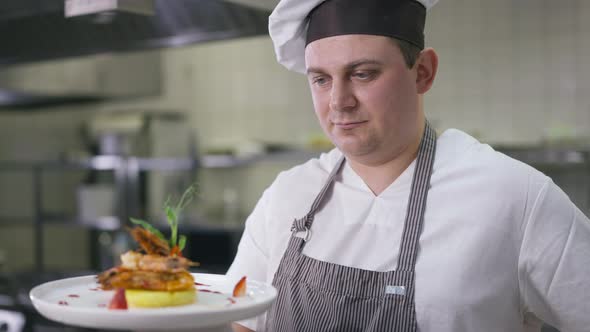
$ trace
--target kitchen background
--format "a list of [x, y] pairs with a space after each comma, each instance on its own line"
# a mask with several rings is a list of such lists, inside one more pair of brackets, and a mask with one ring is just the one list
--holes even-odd
[[[163, 223], [161, 207], [168, 195], [179, 195], [190, 183], [197, 183], [199, 195], [184, 215], [183, 225], [193, 241], [189, 248], [192, 257], [203, 262], [202, 270], [222, 273], [231, 261], [245, 218], [263, 191], [281, 171], [331, 148], [316, 122], [305, 76], [287, 71], [275, 62], [272, 43], [264, 31], [266, 23], [255, 18], [265, 17], [277, 1], [240, 0], [232, 2], [231, 8], [251, 10], [255, 28], [236, 34], [218, 34], [208, 38], [173, 38], [166, 44], [143, 45], [135, 50], [118, 46], [103, 51], [71, 52], [57, 40], [46, 39], [43, 28], [29, 42], [61, 48], [60, 56], [18, 52], [18, 47], [27, 48], [27, 31], [10, 31], [6, 20], [42, 20], [42, 16], [9, 16], [11, 7], [0, 4], [0, 42], [17, 47], [15, 54], [5, 51], [0, 66], [0, 100], [3, 105], [0, 111], [0, 272], [10, 281], [15, 277], [79, 273], [106, 268], [128, 243], [118, 230], [129, 215]], [[459, 128], [505, 152], [539, 168], [554, 178], [584, 211], [590, 212], [590, 168], [587, 160], [590, 143], [590, 2], [585, 0], [442, 0], [429, 14], [426, 31], [427, 43], [439, 52], [440, 70], [433, 89], [426, 96], [426, 113], [436, 129]], [[118, 17], [85, 15], [81, 24], [116, 25]], [[4, 282], [6, 296], [0, 296], [0, 306], [24, 309], [8, 295], [15, 293]], [[111, 35], [112, 40], [128, 37], [123, 32]], [[228, 23], [241, 17], [225, 15]], [[92, 45], [94, 34], [82, 41]], [[157, 0], [155, 18], [162, 7]], [[63, 1], [49, 1], [63, 8]], [[23, 4], [36, 5], [34, 0], [19, 3]], [[53, 26], [45, 24], [48, 35]]]

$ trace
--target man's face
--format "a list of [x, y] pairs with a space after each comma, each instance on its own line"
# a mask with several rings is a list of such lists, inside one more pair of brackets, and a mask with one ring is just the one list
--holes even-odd
[[343, 35], [321, 39], [310, 43], [305, 49], [305, 58], [315, 111], [323, 129], [335, 145], [348, 157], [371, 164], [387, 162], [393, 159], [415, 140], [417, 131], [419, 127], [418, 96], [415, 70], [408, 68], [401, 52], [392, 40], [387, 37], [368, 35]]

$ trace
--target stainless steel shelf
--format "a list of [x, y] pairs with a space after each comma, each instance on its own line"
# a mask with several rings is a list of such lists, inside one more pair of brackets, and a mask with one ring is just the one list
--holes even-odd
[[[61, 217], [45, 216], [40, 218], [45, 226], [52, 225], [66, 225], [69, 227], [83, 228], [100, 231], [115, 231], [120, 230], [127, 224], [121, 222], [119, 218], [115, 217], [103, 217], [92, 220], [84, 220], [74, 217]], [[214, 223], [208, 220], [200, 219], [189, 219], [183, 220], [179, 226], [179, 230], [184, 233], [241, 233], [245, 227], [239, 225], [227, 225], [220, 223]], [[35, 221], [33, 217], [18, 217], [0, 216], [0, 228], [5, 227], [35, 227]], [[169, 227], [165, 221], [156, 220], [155, 218], [146, 218], [147, 220], [154, 221], [153, 225], [157, 228], [163, 231], [167, 231]]]
[[23, 171], [37, 168], [44, 170], [86, 170], [111, 171], [123, 168], [123, 167], [134, 168], [141, 171], [186, 171], [196, 169], [200, 167], [207, 168], [226, 168], [243, 167], [255, 164], [261, 162], [271, 162], [304, 161], [318, 156], [322, 153], [319, 151], [309, 151], [298, 150], [294, 151], [287, 151], [262, 154], [244, 157], [240, 157], [231, 155], [204, 155], [200, 159], [184, 158], [148, 158], [132, 157], [110, 156], [98, 156], [82, 159], [25, 161], [0, 161], [0, 171]]
[[[113, 230], [120, 229], [119, 220], [127, 220], [129, 216], [139, 215], [138, 181], [142, 171], [179, 171], [192, 173], [197, 170], [200, 164], [198, 160], [193, 158], [146, 158], [119, 156], [97, 156], [89, 158], [28, 161], [0, 161], [0, 172], [17, 172], [30, 173], [32, 177], [33, 209], [33, 236], [35, 265], [39, 273], [44, 269], [43, 239], [44, 225], [49, 224], [67, 224], [76, 227], [86, 227], [95, 230]], [[44, 214], [41, 208], [43, 206], [42, 201], [43, 183], [42, 178], [47, 172], [78, 171], [78, 170], [99, 171], [112, 171], [114, 175], [114, 185], [116, 189], [117, 205], [116, 209], [117, 218], [95, 223], [91, 221], [87, 222], [80, 222], [74, 218], [67, 218], [61, 217], [55, 220]], [[6, 222], [2, 226], [18, 224]]]
[[[25, 161], [0, 161], [0, 171], [24, 171], [36, 168], [46, 170], [82, 170], [87, 169], [91, 170], [108, 171], [116, 170], [125, 167], [134, 168], [141, 171], [183, 171], [194, 170], [200, 168], [225, 168], [244, 167], [263, 162], [276, 162], [305, 161], [309, 159], [318, 157], [325, 151], [301, 150], [286, 151], [267, 153], [243, 157], [228, 155], [204, 155], [200, 159], [186, 158], [152, 158], [109, 156], [98, 156], [82, 159]], [[590, 148], [584, 149], [553, 147], [516, 147], [496, 146], [496, 150], [516, 159], [532, 165], [582, 165], [590, 163]]]
[[[548, 147], [526, 147], [520, 148], [499, 146], [494, 147], [496, 150], [525, 163], [536, 166], [583, 166], [590, 165], [590, 149], [584, 149]], [[225, 168], [244, 167], [263, 162], [280, 162], [299, 161], [303, 162], [312, 158], [318, 157], [324, 151], [316, 151], [297, 150], [293, 151], [288, 151], [263, 154], [246, 157], [238, 157], [230, 155], [206, 155], [201, 158], [201, 167], [206, 168]]]
[[556, 147], [537, 147], [523, 148], [497, 147], [496, 150], [505, 154], [513, 158], [534, 166], [546, 166], [561, 167], [582, 166], [586, 166], [590, 165], [590, 150], [586, 149], [580, 149]]
[[201, 166], [204, 168], [224, 168], [243, 167], [262, 162], [280, 162], [301, 161], [305, 161], [309, 159], [318, 157], [323, 151], [294, 150], [292, 151], [288, 151], [276, 152], [261, 154], [245, 157], [238, 157], [231, 155], [206, 155], [201, 158]]
[[37, 168], [45, 170], [100, 170], [104, 171], [115, 170], [125, 167], [135, 167], [139, 170], [146, 171], [160, 170], [161, 171], [183, 171], [195, 169], [200, 165], [198, 160], [190, 158], [145, 158], [133, 157], [111, 156], [97, 156], [83, 159], [55, 160], [23, 161], [0, 161], [0, 170], [7, 171], [22, 171]]

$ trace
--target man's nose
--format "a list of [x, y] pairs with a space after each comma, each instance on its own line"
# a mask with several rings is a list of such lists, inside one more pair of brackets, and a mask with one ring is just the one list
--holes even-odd
[[330, 108], [335, 111], [344, 111], [354, 109], [357, 105], [357, 100], [354, 94], [350, 85], [346, 82], [333, 82], [330, 97]]

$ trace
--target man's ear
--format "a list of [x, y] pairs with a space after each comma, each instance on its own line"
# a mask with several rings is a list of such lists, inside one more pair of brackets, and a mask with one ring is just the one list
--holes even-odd
[[418, 94], [423, 94], [430, 90], [436, 76], [438, 65], [438, 56], [435, 51], [431, 48], [427, 48], [422, 50], [413, 68], [416, 70], [416, 84]]

